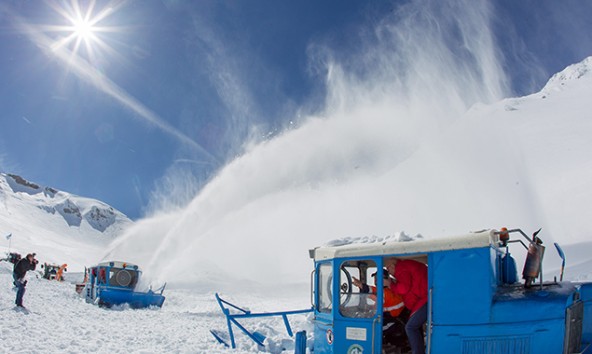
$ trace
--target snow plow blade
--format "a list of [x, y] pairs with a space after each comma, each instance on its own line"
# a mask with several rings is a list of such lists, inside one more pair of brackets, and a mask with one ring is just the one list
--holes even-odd
[[121, 291], [121, 289], [104, 289], [100, 295], [100, 304], [109, 307], [116, 305], [129, 304], [130, 307], [135, 309], [153, 306], [162, 307], [165, 299], [163, 295], [152, 292], [143, 293], [131, 291]]

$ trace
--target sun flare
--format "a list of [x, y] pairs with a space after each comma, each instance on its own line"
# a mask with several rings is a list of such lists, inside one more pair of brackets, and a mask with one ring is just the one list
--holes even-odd
[[93, 39], [95, 29], [93, 25], [88, 21], [82, 19], [78, 19], [73, 21], [72, 28], [73, 33], [77, 38], [85, 41], [89, 41]]
[[63, 25], [49, 25], [43, 26], [43, 31], [49, 34], [55, 32], [54, 41], [51, 47], [53, 51], [66, 50], [70, 52], [70, 55], [79, 57], [93, 62], [101, 52], [106, 53], [112, 53], [113, 51], [105, 41], [107, 35], [116, 33], [120, 29], [110, 26], [106, 26], [100, 23], [111, 15], [122, 3], [112, 2], [101, 9], [97, 9], [95, 1], [85, 2], [87, 7], [82, 7], [79, 0], [70, 0], [69, 2], [55, 3], [49, 3], [55, 12], [59, 14], [66, 23]]

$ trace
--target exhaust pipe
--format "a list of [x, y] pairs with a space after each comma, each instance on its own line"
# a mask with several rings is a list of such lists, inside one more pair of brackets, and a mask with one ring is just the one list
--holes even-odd
[[541, 275], [540, 283], [542, 287], [542, 275], [541, 271], [545, 248], [542, 244], [543, 243], [541, 239], [536, 236], [542, 230], [540, 229], [534, 233], [531, 241], [528, 247], [527, 255], [523, 271], [523, 278], [525, 281], [525, 288], [529, 288], [539, 275]]

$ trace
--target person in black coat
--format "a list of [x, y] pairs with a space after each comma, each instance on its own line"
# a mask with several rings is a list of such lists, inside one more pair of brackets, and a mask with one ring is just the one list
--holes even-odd
[[15, 302], [18, 307], [24, 307], [22, 303], [23, 297], [25, 292], [25, 288], [27, 281], [24, 279], [27, 271], [35, 269], [38, 262], [35, 258], [35, 253], [32, 253], [23, 258], [16, 263], [13, 270], [13, 274], [14, 284], [17, 288], [17, 293]]

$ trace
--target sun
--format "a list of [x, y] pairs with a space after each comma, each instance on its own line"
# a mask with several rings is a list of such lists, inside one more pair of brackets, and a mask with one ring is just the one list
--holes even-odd
[[83, 19], [75, 19], [72, 24], [72, 29], [73, 33], [77, 38], [88, 42], [93, 41], [95, 37], [94, 33], [95, 29], [91, 22]]
[[100, 23], [115, 12], [116, 8], [120, 6], [123, 2], [111, 2], [101, 9], [97, 9], [95, 0], [85, 1], [86, 7], [81, 6], [80, 0], [71, 0], [60, 2], [49, 2], [50, 7], [61, 16], [65, 24], [59, 25], [44, 26], [43, 31], [49, 33], [56, 33], [53, 37], [54, 41], [51, 47], [53, 51], [69, 51], [72, 56], [83, 57], [87, 60], [94, 61], [101, 52], [112, 52], [111, 48], [107, 44], [104, 39], [106, 33], [113, 33], [118, 31], [117, 28], [104, 26]]

